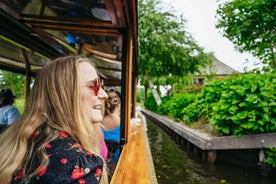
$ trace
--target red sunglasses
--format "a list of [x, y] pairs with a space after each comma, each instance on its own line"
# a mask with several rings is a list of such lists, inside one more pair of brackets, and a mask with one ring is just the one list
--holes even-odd
[[94, 80], [89, 82], [89, 84], [85, 87], [88, 87], [93, 94], [97, 96], [99, 94], [100, 88], [103, 88], [104, 86], [103, 80], [101, 80], [98, 78]]

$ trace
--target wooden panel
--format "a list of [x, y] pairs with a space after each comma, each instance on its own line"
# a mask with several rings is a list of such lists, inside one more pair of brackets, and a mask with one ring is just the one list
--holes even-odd
[[165, 126], [186, 140], [203, 150], [216, 150], [239, 149], [256, 149], [270, 147], [276, 147], [276, 133], [257, 134], [253, 135], [245, 135], [240, 137], [232, 136], [223, 136], [217, 137], [204, 133], [199, 130], [193, 129], [183, 124], [178, 123], [164, 116], [159, 115], [153, 112], [146, 110], [142, 110], [143, 114], [148, 118]]
[[131, 135], [130, 139], [123, 149], [115, 171], [110, 184], [153, 184], [157, 183], [150, 150], [149, 148], [147, 136], [142, 122], [141, 125], [137, 127], [137, 130], [135, 134]]

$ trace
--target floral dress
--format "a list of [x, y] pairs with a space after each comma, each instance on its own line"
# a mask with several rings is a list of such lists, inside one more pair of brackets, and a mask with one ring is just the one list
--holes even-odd
[[[48, 155], [49, 162], [48, 166], [43, 165], [39, 165], [35, 167], [36, 177], [33, 177], [29, 183], [30, 184], [91, 184], [95, 184], [99, 183], [101, 177], [103, 165], [103, 161], [100, 157], [93, 154], [93, 153], [86, 150], [79, 144], [74, 141], [64, 132], [60, 132], [60, 137], [50, 143], [46, 147], [46, 151]], [[12, 183], [12, 184], [19, 183], [24, 175], [25, 168], [22, 168], [17, 174]]]

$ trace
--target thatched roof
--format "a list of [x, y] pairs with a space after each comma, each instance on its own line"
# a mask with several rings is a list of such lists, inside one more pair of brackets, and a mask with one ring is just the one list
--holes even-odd
[[214, 58], [211, 66], [206, 66], [208, 67], [202, 68], [200, 70], [200, 74], [194, 74], [197, 75], [207, 75], [214, 74], [218, 76], [222, 76], [229, 75], [236, 73], [238, 73], [238, 71], [232, 68], [216, 58], [215, 56]]

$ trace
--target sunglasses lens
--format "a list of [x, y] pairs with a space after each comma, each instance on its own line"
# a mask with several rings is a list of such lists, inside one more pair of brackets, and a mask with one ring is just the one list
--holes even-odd
[[100, 86], [100, 82], [98, 78], [96, 81], [95, 79], [94, 86], [94, 92], [96, 96], [98, 95]]
[[103, 80], [97, 79], [96, 81], [95, 79], [94, 85], [94, 89], [93, 89], [96, 96], [98, 95], [100, 88], [104, 88], [104, 84]]
[[82, 87], [88, 87], [90, 90], [92, 94], [97, 96], [99, 94], [100, 88], [101, 88], [105, 87], [103, 85], [103, 81], [98, 78], [96, 79], [93, 81], [89, 82], [89, 83], [93, 83]]

